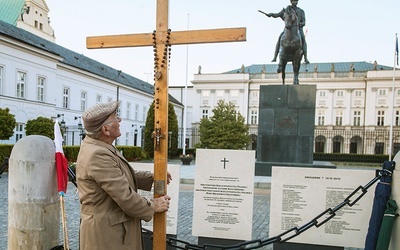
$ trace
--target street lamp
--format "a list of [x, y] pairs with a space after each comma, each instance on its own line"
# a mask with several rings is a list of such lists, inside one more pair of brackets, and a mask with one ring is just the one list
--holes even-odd
[[61, 126], [61, 128], [65, 128], [64, 114], [57, 114], [57, 118], [62, 117], [62, 121], [60, 122]]
[[140, 126], [141, 132], [141, 145], [143, 151], [144, 149], [144, 141], [145, 137], [144, 139], [145, 126]]
[[169, 148], [168, 152], [169, 150], [169, 157], [171, 160], [171, 139], [172, 131], [169, 131], [168, 134], [168, 138]]
[[82, 141], [83, 137], [83, 128], [81, 120], [81, 116], [75, 116], [75, 120], [79, 119], [78, 122], [77, 127], [78, 125], [78, 129], [80, 132], [79, 137], [80, 135], [80, 142]]
[[63, 138], [63, 143], [65, 146], [66, 138], [66, 124], [64, 120], [64, 114], [57, 114], [57, 118], [62, 117], [62, 119], [60, 123], [60, 128]]
[[134, 132], [134, 146], [137, 146], [137, 139], [138, 135], [137, 124], [133, 124], [132, 127], [135, 127]]

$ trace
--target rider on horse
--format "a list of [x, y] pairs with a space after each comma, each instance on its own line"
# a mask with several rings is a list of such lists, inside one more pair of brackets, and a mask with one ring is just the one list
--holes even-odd
[[[298, 0], [291, 0], [291, 6], [287, 6], [290, 7], [295, 10], [296, 13], [299, 21], [299, 31], [302, 41], [302, 47], [305, 63], [309, 63], [307, 56], [307, 46], [304, 35], [303, 28], [305, 25], [306, 20], [305, 15], [305, 13], [301, 8], [297, 7]], [[272, 61], [272, 62], [276, 62], [277, 57], [279, 52], [280, 45], [280, 41], [283, 34], [283, 32], [282, 32], [279, 37], [278, 41], [276, 45], [274, 57]], [[271, 17], [275, 18], [279, 17], [283, 19], [285, 9], [281, 9], [283, 10], [278, 13], [269, 13], [265, 14], [269, 17]]]

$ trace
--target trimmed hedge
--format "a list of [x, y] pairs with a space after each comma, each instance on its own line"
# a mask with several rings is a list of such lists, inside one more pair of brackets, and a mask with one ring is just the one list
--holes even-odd
[[141, 147], [133, 146], [116, 146], [116, 147], [122, 154], [126, 159], [128, 161], [139, 161], [147, 158], [145, 153], [143, 152], [142, 151]]
[[[141, 147], [127, 146], [116, 146], [117, 150], [119, 150], [128, 161], [136, 161], [147, 158], [144, 152], [142, 152]], [[80, 147], [81, 146], [63, 146], [64, 154], [66, 158], [67, 158], [69, 162], [76, 162]]]
[[[135, 161], [143, 159], [147, 159], [146, 153], [142, 152], [141, 147], [127, 146], [117, 146], [116, 148], [121, 152], [122, 152], [124, 157], [129, 161]], [[75, 162], [77, 158], [80, 148], [80, 146], [63, 146], [63, 149], [65, 157], [67, 158], [69, 162]], [[0, 144], [0, 166], [6, 157], [10, 157], [12, 151], [13, 145], [4, 144]]]
[[67, 158], [69, 162], [76, 162], [77, 157], [80, 149], [80, 146], [63, 146], [63, 149], [65, 157]]
[[370, 163], [383, 163], [383, 162], [388, 160], [388, 155], [375, 155], [355, 154], [351, 154], [329, 153], [314, 153], [314, 160], [319, 161], [340, 162], [349, 162]]
[[3, 164], [4, 161], [7, 156], [9, 158], [11, 154], [12, 149], [14, 145], [10, 144], [1, 144], [0, 147], [0, 167], [2, 163]]
[[[388, 160], [388, 155], [371, 155], [351, 154], [329, 153], [314, 153], [314, 160], [318, 161], [341, 162], [348, 162], [371, 163], [382, 163]], [[129, 146], [119, 146], [115, 147], [121, 152], [122, 152], [124, 157], [129, 161], [136, 161], [141, 160], [148, 159], [148, 156], [142, 151], [141, 147]], [[63, 146], [64, 153], [69, 162], [75, 162], [77, 158], [79, 152], [80, 146]], [[0, 144], [0, 165], [6, 157], [10, 157], [12, 149], [14, 145], [8, 144]], [[194, 158], [196, 155], [196, 148], [189, 148], [185, 150], [185, 154], [192, 154]], [[180, 156], [183, 152], [182, 148], [178, 148], [176, 156]]]

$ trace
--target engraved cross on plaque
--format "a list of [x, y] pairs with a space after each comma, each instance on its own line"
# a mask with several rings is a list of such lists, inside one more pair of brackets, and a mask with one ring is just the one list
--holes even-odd
[[224, 168], [225, 170], [226, 163], [230, 161], [228, 160], [224, 157], [224, 159], [220, 161], [224, 163]]

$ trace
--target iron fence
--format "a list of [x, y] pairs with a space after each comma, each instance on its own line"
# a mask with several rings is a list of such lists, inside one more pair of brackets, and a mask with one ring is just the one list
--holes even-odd
[[[343, 127], [328, 127], [324, 128], [316, 128], [314, 131], [314, 153], [329, 153], [352, 154], [360, 154], [369, 155], [374, 154], [378, 155], [389, 154], [395, 155], [400, 149], [400, 129], [396, 129], [392, 131], [392, 138], [390, 138], [390, 129], [386, 127], [369, 127], [353, 128], [347, 129]], [[200, 134], [198, 128], [193, 127], [186, 129], [186, 148], [194, 148], [196, 144], [200, 142]], [[257, 144], [258, 128], [254, 127], [249, 127], [249, 143], [247, 149], [256, 150], [257, 148]], [[183, 147], [183, 130], [182, 127], [179, 131], [178, 147]], [[392, 144], [390, 148], [390, 140], [392, 140]]]

